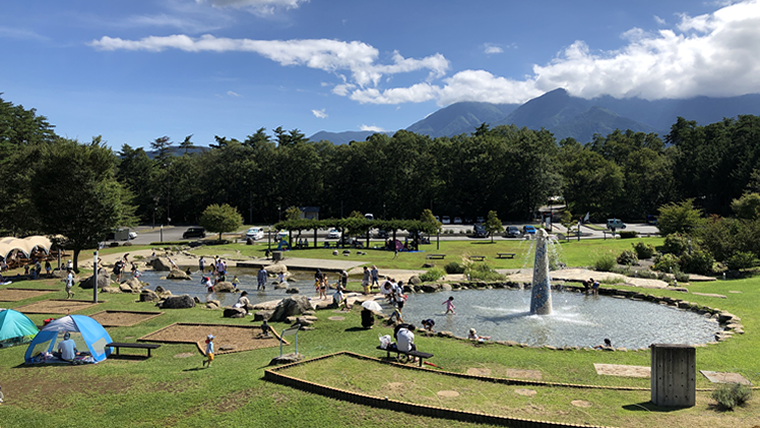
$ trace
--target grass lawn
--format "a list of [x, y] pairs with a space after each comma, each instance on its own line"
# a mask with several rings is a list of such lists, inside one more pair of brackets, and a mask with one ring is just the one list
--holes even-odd
[[[211, 368], [201, 369], [202, 358], [194, 345], [164, 344], [147, 360], [110, 359], [97, 365], [75, 366], [63, 365], [23, 366], [24, 346], [0, 349], [0, 385], [7, 401], [0, 406], [0, 427], [38, 427], [42, 426], [83, 427], [112, 425], [186, 427], [280, 427], [402, 427], [476, 426], [472, 424], [372, 408], [308, 393], [263, 380], [263, 371], [280, 350], [276, 347], [219, 355]], [[698, 392], [696, 407], [685, 409], [658, 409], [650, 406], [648, 391], [595, 390], [541, 386], [495, 385], [397, 368], [390, 365], [343, 356], [289, 369], [291, 375], [350, 390], [423, 404], [480, 411], [505, 416], [583, 424], [616, 426], [715, 427], [751, 427], [760, 425], [760, 399], [756, 398], [731, 413], [714, 410], [708, 392]], [[430, 361], [448, 372], [465, 373], [471, 368], [488, 369], [493, 377], [506, 377], [510, 369], [538, 370], [543, 381], [592, 385], [649, 387], [649, 379], [596, 375], [593, 363], [649, 366], [650, 352], [606, 352], [590, 350], [562, 351], [501, 346], [417, 335], [418, 348], [436, 355]], [[760, 362], [756, 355], [760, 345], [760, 317], [756, 314], [760, 299], [760, 278], [690, 284], [691, 292], [724, 294], [726, 299], [680, 293], [670, 290], [644, 290], [649, 293], [670, 296], [729, 311], [742, 319], [745, 333], [722, 343], [697, 348], [697, 370], [738, 372], [757, 384]], [[392, 334], [392, 329], [376, 325], [372, 330], [361, 330], [359, 311], [340, 314], [346, 320], [329, 320], [337, 313], [318, 310], [315, 330], [298, 333], [298, 351], [308, 359], [345, 350], [379, 358], [386, 354], [376, 349], [379, 335]], [[518, 268], [532, 266], [532, 255], [524, 256], [530, 244], [523, 241], [441, 241], [439, 250], [434, 242], [423, 250], [447, 254], [445, 262], [435, 261], [439, 265], [471, 255], [484, 255], [494, 268]], [[199, 308], [167, 311], [163, 315], [129, 327], [107, 328], [114, 341], [131, 341], [175, 322], [188, 322], [251, 325], [251, 319], [224, 319], [220, 312]], [[561, 243], [568, 266], [588, 266], [604, 252], [620, 253], [638, 239], [624, 240], [586, 240]], [[366, 261], [383, 269], [420, 269], [427, 253], [401, 253], [395, 260], [390, 252], [367, 250]], [[102, 303], [81, 312], [86, 315], [106, 310], [155, 311], [154, 304], [135, 302], [136, 295], [100, 294]], [[11, 308], [46, 299], [65, 297], [61, 280], [43, 279], [12, 284], [24, 288], [60, 288], [61, 292], [14, 302], [1, 302], [0, 306]], [[258, 257], [266, 248], [266, 243], [249, 246], [241, 244], [195, 249], [196, 254], [238, 254]], [[333, 258], [331, 249], [291, 250], [288, 257]], [[517, 252], [516, 259], [496, 259], [496, 252]], [[715, 387], [697, 373], [698, 388]], [[537, 391], [533, 397], [516, 394], [518, 387]], [[38, 326], [51, 314], [29, 315]], [[92, 291], [77, 289], [77, 299], [88, 299]], [[440, 397], [438, 391], [458, 391], [459, 397]], [[572, 406], [573, 399], [588, 402], [590, 407]], [[661, 240], [650, 238], [641, 240], [660, 246]], [[272, 325], [278, 332], [287, 327], [284, 323]], [[293, 352], [293, 344], [284, 351]]]

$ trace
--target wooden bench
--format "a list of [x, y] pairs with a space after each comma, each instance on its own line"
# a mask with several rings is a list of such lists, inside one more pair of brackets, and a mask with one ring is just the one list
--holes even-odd
[[487, 257], [483, 255], [472, 255], [468, 258], [474, 261], [485, 261], [483, 260]]
[[397, 354], [397, 357], [401, 355], [405, 355], [408, 357], [415, 357], [419, 358], [419, 367], [421, 367], [424, 359], [428, 359], [433, 357], [435, 355], [418, 351], [402, 351], [394, 347], [382, 348], [381, 346], [377, 346], [377, 349], [382, 350], [387, 352], [387, 358], [390, 358], [390, 353], [392, 352]]
[[497, 253], [497, 258], [501, 259], [503, 258], [507, 258], [512, 259], [515, 257], [516, 253]]
[[430, 254], [425, 257], [428, 259], [444, 259], [446, 255], [444, 254]]
[[130, 343], [113, 342], [105, 345], [108, 347], [112, 347], [116, 348], [116, 355], [119, 356], [119, 350], [121, 347], [128, 348], [143, 349], [147, 349], [147, 354], [149, 359], [151, 356], [151, 350], [159, 348], [161, 346], [160, 344], [138, 343]]

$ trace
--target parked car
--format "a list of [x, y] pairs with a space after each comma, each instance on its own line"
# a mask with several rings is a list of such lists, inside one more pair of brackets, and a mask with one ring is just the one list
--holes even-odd
[[658, 223], [657, 217], [653, 215], [648, 215], [646, 221], [647, 224], [652, 225], [657, 225]]
[[327, 237], [330, 239], [340, 239], [342, 234], [341, 233], [338, 229], [333, 228], [328, 231], [328, 233]]
[[525, 225], [523, 228], [523, 232], [524, 234], [528, 234], [535, 235], [536, 233], [536, 229], [534, 226], [530, 225]]
[[450, 224], [451, 222], [450, 217], [448, 216], [443, 216], [441, 221], [442, 221], [443, 224]]
[[367, 213], [364, 215], [365, 219], [370, 220], [374, 220], [374, 215], [371, 213]]
[[454, 217], [454, 219], [453, 223], [456, 224], [462, 224], [462, 220], [461, 217]]
[[435, 215], [434, 217], [436, 221], [440, 222], [441, 220], [439, 216]]
[[515, 238], [520, 237], [521, 233], [518, 227], [514, 226], [508, 226], [505, 232], [505, 236], [511, 238]]
[[377, 231], [375, 235], [375, 238], [380, 239], [387, 239], [389, 235], [388, 235], [387, 231], [381, 229]]
[[130, 231], [129, 234], [129, 238], [130, 240], [135, 239], [137, 238], [138, 234], [136, 231]]
[[183, 233], [182, 237], [183, 239], [196, 238], [205, 238], [206, 236], [205, 229], [201, 227], [190, 227]]
[[480, 224], [476, 224], [474, 227], [474, 232], [473, 237], [478, 238], [485, 238], [489, 236], [489, 232], [486, 229], [484, 225]]
[[607, 222], [607, 228], [611, 230], [616, 230], [625, 229], [626, 225], [619, 219], [608, 219]]
[[484, 217], [480, 216], [476, 217], [476, 223], [481, 224], [485, 222], [485, 221]]
[[464, 219], [464, 223], [467, 224], [473, 224], [473, 221], [471, 217], [465, 217]]
[[250, 227], [246, 233], [246, 238], [256, 240], [265, 238], [264, 237], [264, 233], [262, 228], [256, 227]]

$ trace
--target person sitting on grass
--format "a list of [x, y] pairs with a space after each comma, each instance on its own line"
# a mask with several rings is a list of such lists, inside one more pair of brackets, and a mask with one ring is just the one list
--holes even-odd
[[604, 344], [597, 345], [593, 347], [593, 349], [612, 350], [613, 348], [611, 342], [612, 341], [608, 338], [605, 338], [604, 340]]
[[76, 355], [76, 346], [74, 341], [70, 337], [70, 333], [66, 332], [64, 335], [64, 340], [58, 343], [58, 350], [60, 353], [60, 357], [62, 360], [70, 362], [73, 361]]
[[247, 291], [243, 291], [240, 296], [238, 300], [233, 306], [235, 308], [241, 308], [245, 310], [246, 315], [249, 315], [248, 306], [250, 302], [247, 296]]
[[339, 310], [344, 305], [346, 311], [351, 309], [348, 304], [348, 301], [343, 292], [342, 286], [338, 285], [336, 291], [333, 296], [333, 302]]
[[468, 336], [469, 341], [470, 340], [475, 340], [481, 342], [490, 339], [490, 336], [481, 336], [477, 335], [476, 331], [474, 328], [470, 328]]

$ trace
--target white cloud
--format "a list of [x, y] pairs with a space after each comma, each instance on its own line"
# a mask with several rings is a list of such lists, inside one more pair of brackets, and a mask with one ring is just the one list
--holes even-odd
[[324, 107], [322, 110], [314, 110], [316, 109], [311, 110], [315, 117], [322, 119], [327, 118], [328, 116], [327, 112], [326, 114]]
[[310, 0], [196, 0], [197, 3], [209, 3], [213, 6], [219, 8], [228, 8], [245, 9], [259, 15], [270, 15], [279, 9], [285, 9], [285, 10], [298, 8], [300, 4], [308, 2]]
[[49, 40], [48, 38], [40, 35], [32, 31], [24, 29], [2, 26], [0, 26], [0, 38], [8, 38], [24, 40], [32, 40], [45, 41]]
[[653, 17], [655, 21], [658, 25], [667, 25], [667, 23], [664, 19], [659, 17], [660, 16], [654, 15], [654, 17]]
[[230, 91], [227, 92], [228, 97], [229, 96], [236, 97], [240, 97], [241, 95], [237, 93], [230, 90]]
[[[434, 100], [441, 106], [460, 101], [485, 101], [497, 103], [520, 103], [562, 86], [575, 96], [590, 98], [607, 94], [617, 97], [668, 98], [686, 98], [699, 95], [714, 96], [731, 96], [760, 92], [760, 0], [746, 0], [723, 7], [712, 13], [698, 16], [679, 15], [679, 22], [667, 29], [665, 21], [655, 17], [662, 28], [656, 33], [633, 27], [620, 35], [625, 44], [616, 50], [599, 51], [579, 40], [562, 49], [555, 58], [543, 65], [534, 64], [532, 74], [519, 78], [501, 77], [484, 70], [462, 70], [447, 78], [450, 62], [440, 53], [421, 58], [407, 58], [393, 51], [386, 61], [380, 61], [377, 48], [362, 42], [321, 39], [299, 40], [257, 40], [220, 38], [210, 35], [193, 38], [183, 35], [126, 40], [106, 37], [90, 42], [91, 47], [102, 50], [138, 50], [158, 52], [168, 49], [177, 49], [189, 52], [253, 52], [285, 66], [303, 66], [331, 73], [340, 81], [332, 89], [333, 94], [347, 97], [360, 103], [387, 104], [416, 103]], [[427, 76], [406, 87], [384, 88], [395, 74], [427, 70]], [[218, 7], [263, 4], [268, 2], [212, 0]], [[285, 2], [271, 2], [283, 7], [296, 7], [301, 2], [290, 0]], [[484, 51], [502, 48], [484, 44]]]
[[371, 126], [363, 124], [359, 127], [361, 131], [365, 131], [378, 132], [378, 133], [382, 132], [386, 132], [386, 130], [380, 127], [376, 126]]
[[500, 47], [493, 45], [489, 44], [485, 44], [484, 49], [484, 53], [487, 54], [498, 54], [503, 53], [503, 49]]

